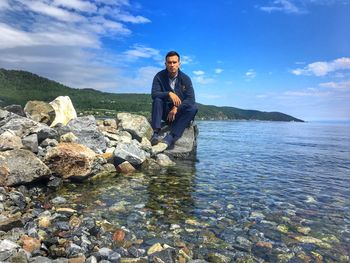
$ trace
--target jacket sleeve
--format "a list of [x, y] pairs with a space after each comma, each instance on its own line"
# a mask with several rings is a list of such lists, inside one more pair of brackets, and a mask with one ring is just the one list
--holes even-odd
[[157, 75], [154, 77], [152, 85], [152, 89], [151, 93], [152, 99], [159, 98], [163, 99], [167, 99], [168, 97], [168, 91], [164, 91], [163, 85], [160, 78], [157, 73]]
[[181, 88], [184, 95], [184, 98], [179, 108], [185, 107], [192, 106], [195, 104], [195, 95], [192, 83], [190, 78], [187, 78], [182, 81], [182, 85]]

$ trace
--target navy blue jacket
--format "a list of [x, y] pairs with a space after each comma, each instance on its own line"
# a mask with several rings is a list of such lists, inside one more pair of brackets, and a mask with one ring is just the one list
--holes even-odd
[[[174, 91], [179, 98], [180, 98], [182, 102], [180, 106], [179, 105], [179, 110], [184, 107], [185, 108], [188, 106], [193, 106], [195, 103], [195, 96], [194, 91], [190, 77], [181, 71], [179, 69], [178, 71], [177, 81], [175, 86]], [[172, 90], [169, 83], [169, 78], [168, 71], [165, 69], [156, 74], [153, 80], [152, 86], [152, 90], [151, 94], [153, 99], [158, 98], [171, 101], [168, 94], [173, 91]]]

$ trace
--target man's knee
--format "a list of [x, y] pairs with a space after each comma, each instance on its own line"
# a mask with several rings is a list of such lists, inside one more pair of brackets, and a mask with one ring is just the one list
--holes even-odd
[[156, 98], [152, 100], [154, 101], [151, 103], [159, 105], [163, 105], [164, 101], [160, 98]]

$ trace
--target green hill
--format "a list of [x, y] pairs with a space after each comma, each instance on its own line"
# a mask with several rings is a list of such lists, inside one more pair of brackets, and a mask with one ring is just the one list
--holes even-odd
[[[30, 100], [40, 100], [49, 102], [59, 96], [69, 96], [78, 112], [82, 114], [93, 114], [99, 116], [113, 116], [118, 112], [125, 111], [140, 114], [149, 117], [151, 109], [151, 98], [149, 94], [119, 94], [102, 92], [92, 89], [77, 89], [71, 88], [29, 72], [23, 71], [0, 69], [0, 106], [3, 107], [12, 104], [19, 104], [23, 106]], [[277, 112], [264, 112], [253, 110], [244, 110], [232, 107], [220, 107], [208, 105], [198, 104], [199, 110], [197, 117], [198, 119], [227, 120], [241, 119], [246, 120], [260, 120], [283, 121], [302, 121], [291, 116]]]

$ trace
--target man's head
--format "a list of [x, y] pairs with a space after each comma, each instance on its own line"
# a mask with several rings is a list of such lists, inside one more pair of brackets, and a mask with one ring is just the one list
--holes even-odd
[[171, 51], [169, 52], [168, 52], [165, 58], [165, 64], [168, 71], [171, 77], [177, 76], [176, 75], [180, 66], [180, 55], [175, 51]]

